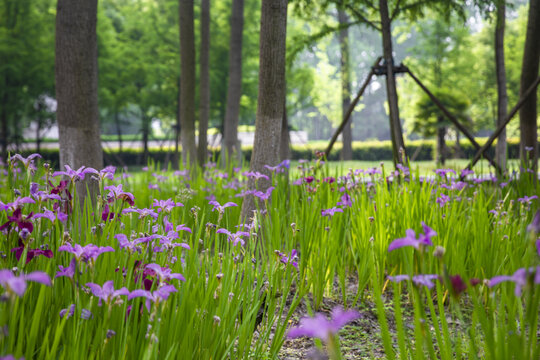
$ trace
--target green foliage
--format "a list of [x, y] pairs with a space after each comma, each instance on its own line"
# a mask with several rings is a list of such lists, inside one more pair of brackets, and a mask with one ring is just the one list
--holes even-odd
[[55, 2], [51, 0], [1, 0], [0, 6], [0, 119], [7, 122], [8, 132], [8, 142], [20, 142], [23, 128], [28, 125], [29, 121], [38, 116], [39, 109], [36, 108], [37, 98], [41, 95], [46, 95], [54, 97], [54, 31], [55, 17], [54, 8]]
[[[438, 128], [453, 125], [446, 117], [442, 111], [431, 99], [427, 94], [424, 94], [416, 104], [416, 115], [412, 124], [412, 131], [425, 137], [430, 137], [435, 136]], [[452, 114], [463, 124], [468, 127], [471, 127], [471, 122], [467, 115], [467, 111], [470, 105], [466, 97], [461, 94], [457, 95], [455, 91], [453, 92], [446, 89], [439, 89], [433, 93], [444, 107]]]

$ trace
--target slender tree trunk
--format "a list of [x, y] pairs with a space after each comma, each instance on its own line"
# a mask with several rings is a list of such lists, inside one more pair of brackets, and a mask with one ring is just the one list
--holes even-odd
[[177, 95], [176, 118], [176, 122], [174, 126], [175, 142], [175, 149], [173, 159], [173, 163], [172, 165], [173, 169], [178, 169], [180, 160], [179, 155], [179, 146], [181, 129], [180, 110], [180, 89], [181, 77], [178, 77], [177, 85], [178, 85]]
[[[290, 159], [290, 134], [289, 129], [287, 112], [286, 103], [286, 96], [285, 96], [283, 108], [282, 124], [281, 129], [280, 143], [279, 152], [280, 156], [279, 157], [281, 161], [288, 159]], [[284, 93], [286, 94], [286, 90]]]
[[[446, 159], [446, 148], [445, 139], [446, 131], [446, 127], [444, 126], [439, 125], [437, 128], [437, 164], [443, 166], [444, 166]], [[437, 122], [440, 123], [443, 121], [443, 118], [444, 117], [440, 116], [437, 118]]]
[[[495, 61], [497, 81], [498, 100], [497, 107], [497, 116], [496, 127], [498, 127], [504, 120], [507, 114], [508, 98], [506, 84], [506, 75], [504, 55], [504, 44], [505, 22], [505, 1], [499, 3], [497, 9], [497, 16], [495, 34]], [[506, 167], [507, 143], [506, 128], [501, 133], [497, 140], [495, 161], [498, 163], [504, 173]]]
[[[260, 63], [258, 97], [254, 146], [250, 166], [251, 171], [257, 171], [271, 176], [269, 171], [263, 165], [276, 165], [279, 161], [279, 148], [285, 96], [285, 60], [286, 48], [287, 0], [262, 0], [260, 38]], [[253, 196], [249, 196], [244, 199], [241, 218], [245, 223], [251, 216], [256, 207]], [[257, 183], [257, 188], [262, 191], [266, 191], [271, 184], [271, 180], [259, 179]], [[251, 178], [248, 183], [248, 189], [256, 189], [255, 180]], [[260, 208], [265, 207], [261, 201]]]
[[[522, 68], [520, 90], [520, 97], [539, 75], [540, 48], [540, 0], [531, 0], [529, 3], [529, 9], [528, 20], [524, 51], [522, 64]], [[520, 121], [520, 156], [524, 166], [529, 166], [536, 174], [538, 165], [537, 122], [537, 92], [535, 91], [528, 98], [519, 111]]]
[[393, 59], [391, 25], [391, 21], [389, 16], [387, 0], [379, 0], [379, 8], [381, 20], [381, 24], [383, 45], [383, 55], [387, 69], [386, 81], [387, 89], [387, 97], [389, 109], [390, 127], [393, 149], [394, 165], [403, 162], [405, 159], [400, 156], [400, 152], [402, 148], [405, 156], [405, 148], [399, 115], [398, 98], [395, 76], [393, 69], [394, 64]]
[[[9, 135], [9, 127], [8, 112], [6, 108], [8, 104], [8, 96], [7, 92], [4, 92], [0, 109], [1, 135], [0, 134], [1, 152], [1, 157], [6, 160], [7, 156], [7, 151]], [[7, 75], [6, 77], [6, 87], [7, 85]]]
[[194, 0], [179, 0], [180, 36], [181, 70], [180, 93], [180, 114], [181, 132], [182, 154], [183, 164], [189, 163], [194, 164], [197, 157], [195, 137], [195, 54], [194, 27]]
[[39, 153], [40, 153], [41, 138], [40, 133], [42, 126], [42, 121], [40, 111], [41, 113], [41, 107], [39, 104], [38, 113], [36, 124], [36, 134], [35, 132], [36, 138], [36, 152]]
[[208, 145], [207, 136], [208, 125], [210, 113], [210, 90], [209, 67], [210, 32], [210, 0], [202, 0], [201, 5], [201, 17], [200, 21], [201, 25], [200, 30], [201, 35], [200, 54], [200, 105], [198, 156], [199, 165], [202, 166], [207, 162], [207, 149]]
[[141, 109], [142, 113], [142, 118], [141, 116], [142, 124], [142, 131], [143, 153], [143, 158], [142, 163], [143, 165], [147, 165], [148, 161], [149, 151], [148, 143], [149, 139], [150, 127], [150, 123], [151, 119], [146, 115], [146, 109]]
[[[339, 38], [341, 61], [341, 78], [342, 100], [342, 119], [347, 112], [351, 102], [350, 95], [351, 92], [350, 87], [350, 67], [349, 44], [349, 33], [347, 27], [339, 32]], [[351, 114], [351, 119], [346, 124], [342, 132], [342, 143], [343, 145], [341, 155], [341, 160], [352, 160], [352, 130], [353, 114]], [[348, 21], [347, 15], [344, 10], [338, 9], [338, 20], [340, 25], [345, 25]]]
[[[103, 159], [98, 108], [97, 84], [98, 80], [97, 45], [97, 0], [58, 0], [57, 4], [56, 27], [56, 77], [57, 121], [59, 129], [60, 166], [67, 164], [76, 169], [82, 166], [86, 166], [101, 169], [103, 165]], [[94, 198], [97, 193], [97, 185], [95, 181], [84, 182], [77, 189], [81, 201], [88, 195]], [[90, 194], [86, 193], [86, 184], [90, 189]]]
[[229, 74], [227, 95], [227, 99], [224, 124], [224, 145], [226, 158], [230, 161], [232, 160], [235, 152], [240, 156], [240, 150], [238, 138], [238, 133], [239, 115], [241, 92], [242, 76], [242, 48], [244, 0], [233, 0], [230, 25], [231, 26], [229, 60]]
[[117, 132], [118, 141], [119, 143], [119, 152], [122, 153], [123, 147], [122, 131], [120, 121], [118, 108], [119, 107], [115, 106], [114, 113], [114, 119]]

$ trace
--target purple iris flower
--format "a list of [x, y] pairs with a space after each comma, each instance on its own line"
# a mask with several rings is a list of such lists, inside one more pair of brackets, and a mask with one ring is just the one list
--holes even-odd
[[249, 237], [250, 233], [242, 231], [239, 231], [235, 233], [232, 233], [226, 229], [222, 228], [221, 228], [216, 231], [216, 233], [222, 234], [226, 234], [228, 237], [228, 241], [233, 243], [233, 246], [236, 246], [239, 242], [243, 247], [245, 243], [244, 240], [240, 237], [244, 236]]
[[460, 174], [461, 177], [464, 178], [468, 175], [473, 174], [474, 174], [474, 171], [469, 169], [463, 169]]
[[[425, 286], [429, 288], [430, 289], [432, 289], [435, 285], [432, 281], [439, 279], [439, 275], [433, 274], [422, 274], [418, 275], [414, 275], [412, 279], [413, 283], [419, 286]], [[389, 276], [387, 277], [389, 281], [395, 282], [397, 283], [406, 280], [410, 280], [410, 276], [408, 275], [398, 275], [394, 276]]]
[[160, 200], [154, 199], [153, 205], [152, 206], [157, 208], [158, 213], [162, 211], [167, 212], [165, 213], [170, 213], [173, 208], [176, 207], [180, 207], [184, 206], [183, 204], [179, 202], [175, 202], [171, 199], [164, 200]]
[[169, 177], [155, 173], [152, 173], [152, 176], [154, 176], [158, 182], [165, 182], [169, 179], [167, 178]]
[[109, 165], [99, 171], [99, 180], [102, 181], [106, 178], [112, 181], [114, 180], [114, 176], [116, 171], [116, 167], [111, 165]]
[[521, 203], [525, 203], [529, 204], [532, 200], [537, 199], [538, 199], [538, 196], [534, 195], [530, 197], [529, 196], [525, 196], [522, 198], [518, 198], [517, 200]]
[[341, 200], [337, 202], [337, 205], [345, 208], [350, 207], [352, 207], [352, 198], [346, 193], [345, 193], [341, 196]]
[[406, 229], [406, 238], [399, 238], [393, 241], [389, 246], [388, 250], [389, 252], [402, 247], [407, 246], [412, 246], [418, 250], [421, 246], [432, 246], [433, 244], [431, 238], [437, 235], [437, 233], [423, 222], [422, 221], [422, 226], [424, 230], [424, 234], [419, 234], [418, 238], [416, 238], [415, 230], [410, 229]]
[[32, 217], [37, 218], [44, 218], [49, 219], [53, 224], [57, 218], [60, 222], [67, 220], [67, 215], [59, 211], [57, 216], [53, 211], [47, 209], [42, 213], [37, 213]]
[[114, 252], [113, 248], [109, 246], [99, 247], [93, 244], [89, 244], [83, 247], [78, 244], [73, 245], [69, 244], [66, 244], [59, 247], [57, 251], [65, 251], [74, 254], [77, 260], [77, 261], [82, 260], [86, 262], [90, 260], [95, 261], [100, 254], [107, 252]]
[[528, 225], [527, 230], [527, 231], [536, 233], [536, 234], [540, 233], [540, 208], [536, 213], [531, 223]]
[[127, 288], [123, 287], [115, 291], [113, 281], [106, 281], [102, 287], [94, 283], [87, 283], [86, 285], [91, 291], [93, 295], [99, 298], [98, 306], [102, 306], [102, 300], [108, 305], [114, 300], [118, 297], [122, 295], [129, 295], [130, 293]]
[[256, 191], [252, 194], [262, 200], [267, 200], [269, 199], [274, 188], [275, 187], [271, 186], [264, 193], [261, 191]]
[[453, 182], [449, 185], [445, 184], [441, 184], [440, 187], [443, 188], [450, 190], [455, 190], [460, 191], [466, 187], [467, 185], [467, 183], [460, 181], [456, 182], [452, 181]]
[[132, 252], [136, 252], [141, 249], [135, 241], [129, 241], [126, 235], [124, 234], [117, 234], [113, 237], [118, 240], [119, 246], [122, 249], [126, 248]]
[[[50, 249], [45, 250], [39, 249], [30, 249], [30, 247], [27, 251], [26, 264], [27, 264], [35, 257], [40, 256], [44, 256], [48, 258], [53, 258], [53, 253]], [[19, 261], [24, 251], [25, 247], [22, 241], [22, 240], [19, 239], [19, 246], [15, 248], [11, 249], [11, 252], [14, 252], [17, 259]]]
[[410, 171], [408, 167], [404, 166], [403, 165], [398, 163], [396, 166], [403, 174], [404, 176], [408, 176], [410, 175]]
[[14, 356], [10, 354], [3, 356], [0, 357], [0, 360], [22, 360], [26, 359], [24, 357], [18, 358], [17, 358]]
[[146, 208], [141, 209], [135, 208], [127, 208], [122, 211], [122, 214], [125, 214], [135, 212], [139, 214], [139, 219], [142, 219], [148, 216], [150, 216], [155, 219], [157, 219], [158, 215], [154, 210]]
[[435, 169], [434, 172], [439, 176], [443, 178], [446, 178], [447, 174], [451, 173], [456, 174], [455, 170], [451, 169]]
[[26, 291], [27, 285], [26, 281], [32, 281], [40, 283], [51, 287], [51, 281], [49, 275], [43, 272], [39, 271], [33, 272], [28, 274], [24, 274], [17, 276], [14, 275], [12, 271], [7, 269], [2, 269], [4, 270], [0, 270], [0, 284], [6, 289], [16, 294], [17, 296], [22, 297]]
[[65, 276], [71, 279], [72, 279], [75, 274], [77, 261], [74, 257], [67, 268], [61, 265], [58, 266], [59, 270], [56, 274], [55, 278]]
[[101, 216], [102, 221], [104, 222], [109, 221], [114, 219], [115, 215], [115, 213], [111, 211], [109, 205], [106, 203], [104, 206]]
[[299, 326], [291, 328], [286, 337], [292, 338], [296, 338], [305, 336], [318, 338], [326, 342], [346, 324], [360, 317], [360, 315], [357, 311], [352, 309], [345, 311], [340, 307], [337, 307], [332, 310], [331, 320], [328, 320], [322, 313], [318, 313], [313, 317], [305, 317], [300, 320]]
[[214, 200], [213, 200], [209, 202], [209, 205], [213, 205], [213, 207], [212, 211], [214, 211], [217, 209], [219, 213], [223, 213], [225, 208], [230, 207], [234, 207], [238, 206], [236, 203], [232, 202], [228, 202], [223, 205], [222, 205], [218, 202]]
[[104, 189], [109, 191], [108, 196], [109, 198], [118, 199], [128, 203], [129, 205], [134, 206], [134, 197], [132, 193], [126, 192], [123, 191], [123, 186], [124, 185], [120, 184], [117, 186], [112, 185], [108, 186], [105, 186]]
[[[516, 271], [513, 275], [509, 276], [505, 275], [497, 276], [493, 278], [489, 281], [489, 287], [492, 287], [502, 282], [507, 281], [511, 281], [515, 283], [515, 296], [521, 296], [522, 288], [526, 286], [529, 278], [530, 277], [536, 285], [540, 284], [540, 266], [535, 267], [537, 268], [532, 267], [528, 268], [521, 268]], [[532, 278], [534, 275], [534, 279]]]
[[286, 265], [290, 263], [293, 266], [297, 269], [298, 269], [298, 261], [297, 263], [298, 258], [298, 254], [295, 248], [291, 252], [290, 256], [277, 250], [276, 249], [276, 253], [280, 258], [280, 262]]
[[163, 300], [167, 300], [171, 293], [178, 291], [173, 285], [165, 285], [152, 292], [145, 290], [140, 289], [132, 291], [128, 296], [128, 300], [138, 297], [142, 297], [146, 298], [146, 308], [150, 313], [151, 302], [158, 304]]
[[40, 202], [51, 199], [61, 201], [61, 197], [57, 194], [49, 194], [44, 191], [39, 190], [39, 185], [36, 183], [31, 183], [30, 188], [30, 193], [32, 197]]
[[42, 158], [42, 156], [41, 155], [37, 153], [33, 153], [26, 158], [19, 154], [16, 154], [10, 157], [10, 161], [13, 163], [16, 159], [17, 160], [23, 164], [25, 168], [28, 168], [31, 163], [32, 163], [34, 159], [38, 158]]
[[60, 318], [63, 318], [67, 313], [67, 318], [73, 317], [75, 309], [75, 304], [71, 304], [68, 308], [64, 309], [62, 309], [59, 313]]
[[145, 267], [146, 270], [149, 270], [148, 275], [152, 276], [156, 276], [158, 277], [160, 281], [169, 281], [172, 279], [176, 279], [182, 281], [186, 281], [185, 277], [182, 274], [178, 273], [172, 273], [171, 269], [167, 267], [162, 267], [158, 264], [153, 263], [151, 264], [147, 264]]
[[278, 173], [282, 173], [286, 171], [285, 170], [290, 168], [290, 160], [283, 160], [281, 163], [276, 166], [274, 166], [264, 165], [264, 167], [272, 172]]
[[249, 178], [253, 178], [256, 180], [258, 180], [262, 178], [268, 180], [269, 180], [269, 177], [266, 175], [256, 171], [247, 171], [241, 174]]
[[188, 244], [184, 243], [173, 242], [173, 240], [178, 239], [179, 237], [178, 233], [175, 231], [169, 231], [166, 236], [160, 235], [157, 236], [160, 242], [160, 245], [164, 246], [167, 248], [171, 249], [179, 246], [185, 249], [190, 250], [190, 246]]
[[177, 232], [180, 231], [186, 231], [190, 233], [192, 233], [192, 230], [188, 227], [184, 225], [186, 224], [181, 224], [175, 227], [177, 228], [175, 229]]
[[0, 231], [9, 230], [14, 223], [19, 230], [26, 229], [31, 233], [33, 230], [33, 223], [29, 220], [33, 217], [33, 213], [23, 216], [20, 208], [16, 208], [11, 216], [7, 215], [8, 221], [1, 226], [0, 227]]
[[330, 217], [330, 218], [335, 215], [335, 213], [339, 212], [343, 213], [343, 209], [342, 208], [332, 207], [333, 208], [325, 209], [321, 210], [321, 214], [323, 217], [326, 216]]
[[10, 209], [15, 211], [16, 210], [20, 208], [25, 204], [31, 203], [35, 203], [35, 201], [30, 197], [22, 197], [18, 196], [13, 202], [5, 204], [1, 202], [0, 201], [1, 208], [0, 206], [0, 210], [6, 210]]
[[450, 199], [450, 197], [446, 195], [441, 193], [439, 198], [436, 199], [436, 201], [442, 209], [445, 205]]
[[70, 178], [71, 181], [74, 182], [81, 180], [84, 180], [86, 174], [90, 173], [92, 174], [99, 175], [99, 172], [95, 169], [88, 167], [83, 166], [76, 170], [73, 169], [68, 165], [66, 163], [65, 167], [66, 171], [57, 171], [52, 174], [53, 177], [64, 175]]
[[370, 176], [372, 176], [376, 174], [382, 174], [382, 172], [379, 168], [373, 167], [374, 168], [370, 168], [364, 171], [364, 173]]

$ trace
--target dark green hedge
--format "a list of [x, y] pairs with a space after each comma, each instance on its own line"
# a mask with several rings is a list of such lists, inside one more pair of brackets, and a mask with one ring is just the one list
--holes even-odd
[[[392, 150], [390, 141], [354, 142], [353, 147], [353, 160], [375, 161], [392, 159]], [[105, 163], [117, 166], [129, 165], [128, 166], [147, 164], [140, 149], [128, 149], [121, 152], [115, 151], [104, 151], [104, 157]], [[433, 160], [436, 155], [436, 143], [432, 139], [422, 141], [411, 141], [406, 144], [409, 157], [418, 160]], [[292, 160], [305, 159], [314, 159], [316, 150], [321, 151], [325, 149], [326, 144], [293, 146], [291, 150]], [[458, 150], [453, 142], [446, 143], [450, 149], [452, 158], [472, 158], [475, 153], [474, 146], [463, 139]], [[164, 164], [173, 160], [173, 151], [151, 150], [147, 159], [157, 163]], [[58, 150], [45, 149], [41, 151], [43, 158], [56, 167], [59, 161]], [[519, 141], [515, 139], [508, 139], [508, 152], [509, 158], [519, 158]], [[336, 144], [328, 159], [333, 161], [340, 160], [341, 144]], [[243, 147], [242, 154], [245, 160], [249, 161], [252, 151], [252, 147]], [[221, 151], [216, 148], [211, 150], [212, 158], [217, 161]], [[477, 139], [480, 145], [484, 144], [485, 139]], [[487, 152], [494, 156], [494, 147]], [[32, 152], [26, 151], [22, 154], [26, 156]]]

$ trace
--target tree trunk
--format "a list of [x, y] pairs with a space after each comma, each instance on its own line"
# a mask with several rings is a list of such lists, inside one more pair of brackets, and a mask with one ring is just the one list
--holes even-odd
[[[262, 0], [260, 38], [260, 65], [255, 137], [250, 167], [251, 171], [258, 171], [271, 177], [270, 171], [263, 166], [265, 165], [275, 166], [279, 161], [279, 148], [285, 96], [285, 68], [287, 9], [287, 0]], [[244, 199], [241, 217], [244, 222], [248, 221], [256, 207], [253, 196], [249, 196]], [[271, 180], [259, 179], [257, 184], [258, 190], [265, 191], [271, 184]], [[255, 180], [251, 177], [248, 183], [248, 189], [255, 189]], [[265, 204], [261, 202], [259, 208], [263, 208]]]
[[[350, 67], [349, 44], [349, 35], [348, 28], [346, 28], [339, 31], [339, 38], [341, 61], [341, 78], [342, 100], [342, 118], [344, 118], [351, 104], [350, 95], [351, 92], [350, 87]], [[346, 124], [342, 132], [342, 143], [343, 145], [341, 155], [341, 160], [352, 160], [352, 130], [353, 114], [351, 114], [351, 119]], [[338, 9], [338, 20], [340, 25], [348, 24], [348, 17], [344, 10]]]
[[116, 105], [114, 108], [114, 123], [116, 126], [116, 135], [118, 135], [118, 148], [120, 149], [120, 153], [122, 153], [122, 127], [120, 124], [120, 115], [118, 112], [118, 108]]
[[[285, 159], [290, 159], [290, 136], [289, 129], [287, 112], [286, 105], [286, 95], [284, 99], [283, 112], [281, 130], [280, 142], [279, 151], [280, 156], [279, 157], [280, 161], [287, 160]], [[287, 91], [284, 91], [285, 96]]]
[[180, 93], [180, 116], [181, 130], [182, 158], [185, 165], [189, 163], [194, 164], [197, 156], [195, 138], [195, 52], [194, 29], [194, 4], [193, 0], [179, 0], [180, 36], [181, 70]]
[[207, 162], [207, 149], [208, 145], [207, 136], [208, 125], [210, 113], [210, 91], [209, 68], [210, 31], [210, 0], [202, 0], [201, 4], [200, 35], [201, 33], [200, 56], [200, 96], [199, 129], [198, 156], [199, 165], [202, 166]]
[[[540, 0], [531, 0], [529, 3], [529, 9], [528, 20], [524, 51], [522, 65], [520, 92], [520, 97], [534, 81], [538, 77], [540, 56], [540, 33]], [[519, 111], [520, 121], [520, 156], [524, 166], [529, 167], [536, 173], [538, 165], [537, 124], [537, 91], [535, 91], [528, 98]]]
[[231, 18], [230, 50], [229, 55], [229, 73], [226, 109], [224, 123], [224, 144], [225, 152], [223, 153], [228, 161], [232, 161], [235, 151], [239, 156], [240, 152], [238, 137], [239, 112], [240, 104], [242, 77], [242, 48], [243, 20], [244, 0], [233, 0]]
[[[76, 169], [83, 166], [101, 169], [103, 165], [103, 159], [98, 108], [97, 84], [98, 80], [97, 45], [96, 27], [97, 23], [97, 0], [58, 0], [56, 20], [56, 63], [55, 70], [57, 109], [57, 121], [59, 129], [60, 167], [67, 164]], [[94, 198], [97, 191], [96, 181], [84, 181], [77, 189], [81, 201], [88, 195]], [[86, 184], [90, 189], [90, 194], [86, 193]]]
[[[393, 58], [391, 26], [391, 21], [389, 16], [387, 0], [379, 0], [379, 8], [381, 20], [381, 24], [383, 45], [383, 56], [387, 69], [386, 79], [387, 91], [387, 98], [389, 109], [390, 127], [393, 149], [393, 155], [394, 165], [405, 161], [405, 148], [399, 115], [398, 99], [395, 75], [392, 70], [394, 65]], [[401, 151], [403, 151], [403, 156], [399, 156]]]
[[180, 89], [181, 77], [178, 77], [177, 86], [178, 86], [177, 91], [177, 96], [176, 117], [176, 121], [174, 126], [175, 142], [175, 149], [173, 159], [173, 163], [172, 165], [173, 169], [178, 170], [180, 161], [179, 156], [179, 146], [181, 129], [180, 116]]
[[[4, 91], [1, 104], [0, 111], [1, 133], [0, 137], [1, 149], [1, 155], [2, 159], [7, 159], [7, 151], [9, 135], [9, 125], [8, 112], [6, 108], [8, 105], [8, 95], [7, 91]], [[6, 87], [8, 82], [8, 78], [6, 74], [5, 81]]]
[[[446, 127], [444, 126], [439, 125], [437, 128], [437, 165], [444, 166], [446, 159], [446, 148], [445, 139], [446, 131]], [[443, 118], [444, 117], [440, 116], [436, 119], [439, 124], [443, 122]]]
[[[496, 127], [498, 127], [504, 120], [507, 114], [508, 99], [506, 85], [506, 75], [504, 55], [504, 44], [505, 22], [505, 2], [503, 1], [497, 6], [497, 16], [495, 34], [495, 61], [497, 81], [498, 102], [497, 105], [497, 116]], [[507, 141], [506, 132], [505, 128], [501, 133], [497, 140], [495, 161], [499, 164], [503, 173], [506, 169]]]
[[41, 138], [40, 134], [42, 126], [41, 111], [41, 105], [42, 104], [38, 105], [38, 113], [36, 121], [36, 134], [35, 132], [36, 138], [36, 152], [40, 154]]
[[142, 165], [147, 165], [148, 163], [149, 148], [148, 145], [150, 129], [150, 123], [151, 119], [146, 115], [146, 110], [141, 109], [142, 113], [142, 118], [141, 116], [142, 124], [142, 131], [143, 153]]

